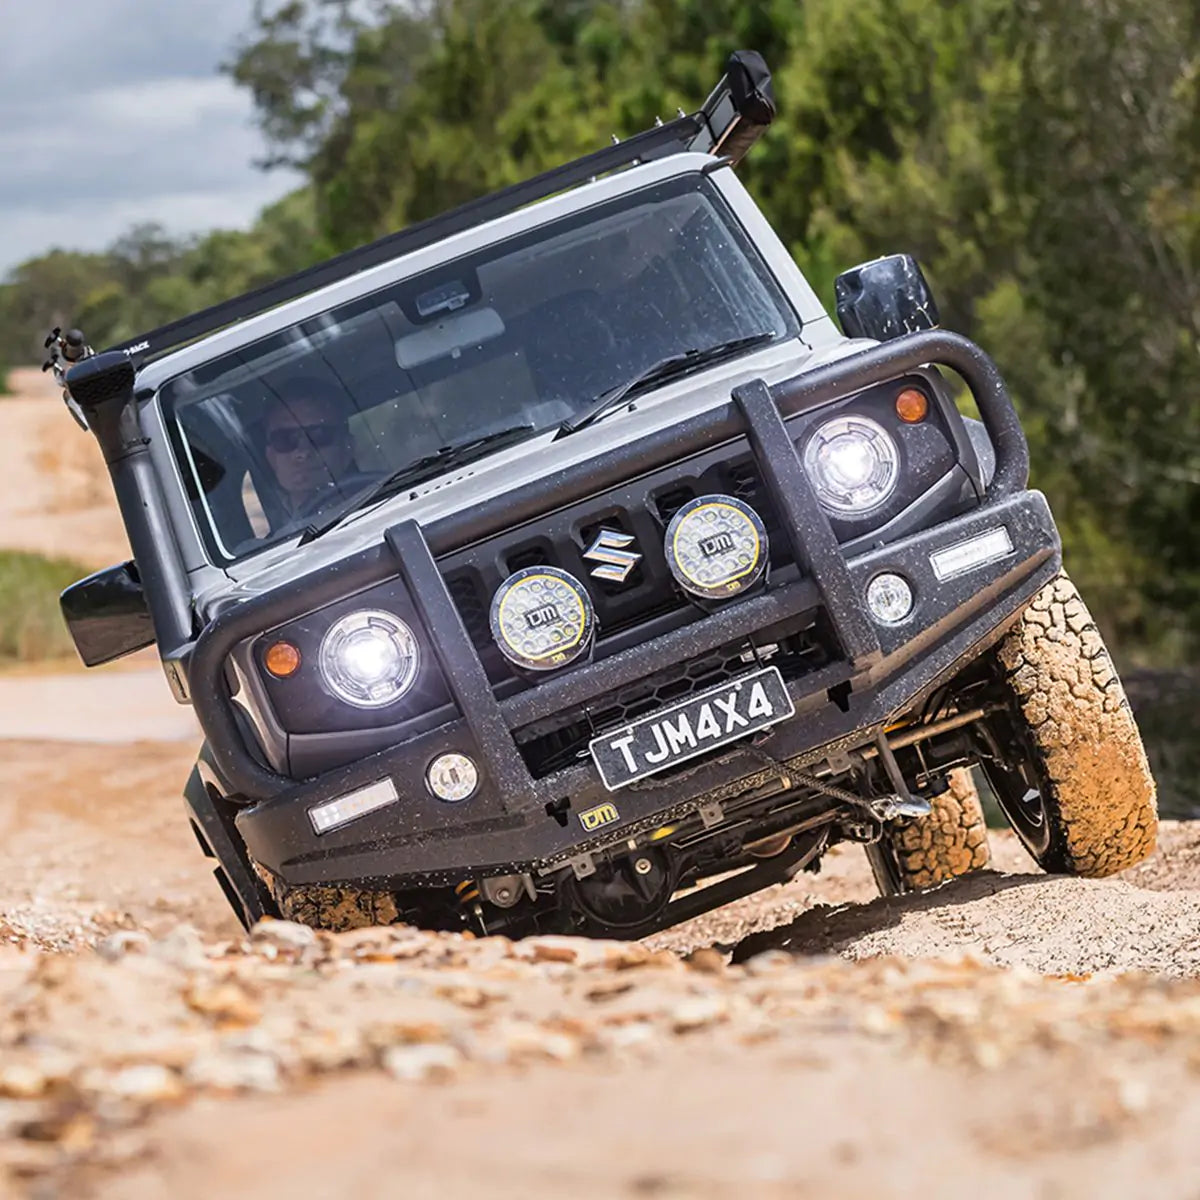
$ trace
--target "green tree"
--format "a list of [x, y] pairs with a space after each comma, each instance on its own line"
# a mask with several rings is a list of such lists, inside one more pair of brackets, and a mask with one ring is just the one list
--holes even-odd
[[1200, 640], [1200, 551], [1192, 534], [1200, 513], [1200, 12], [1190, 0], [826, 0], [430, 0], [257, 0], [252, 24], [227, 69], [252, 94], [273, 162], [302, 167], [310, 185], [266, 211], [252, 229], [174, 241], [152, 226], [134, 230], [102, 256], [53, 252], [18, 268], [0, 289], [0, 362], [31, 359], [50, 323], [82, 323], [94, 344], [108, 344], [509, 183], [698, 103], [736, 45], [760, 48], [774, 68], [781, 116], [742, 174], [796, 259], [830, 304], [835, 274], [857, 261], [895, 250], [917, 254], [939, 294], [945, 322], [975, 338], [997, 357], [1019, 406], [1033, 452], [1034, 483], [1048, 492], [1064, 535], [1069, 566], [1126, 656], [1196, 654]]

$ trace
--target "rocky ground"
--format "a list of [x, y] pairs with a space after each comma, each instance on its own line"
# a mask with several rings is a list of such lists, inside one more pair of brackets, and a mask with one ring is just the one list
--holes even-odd
[[[0, 679], [0, 1197], [253, 1197], [636, 1196], [1196, 1196], [1195, 1131], [1200, 1114], [1200, 824], [1165, 825], [1156, 857], [1121, 879], [1091, 882], [1040, 876], [1007, 835], [994, 838], [994, 869], [925, 895], [876, 900], [861, 851], [832, 853], [821, 873], [745, 900], [640, 944], [423, 935], [403, 928], [323, 935], [286, 923], [264, 923], [247, 937], [232, 920], [186, 826], [178, 796], [196, 746], [149, 668], [95, 673], [27, 674]], [[18, 526], [0, 504], [0, 542]], [[52, 525], [70, 553], [69, 522]]]
[[834, 853], [821, 874], [740, 902], [641, 944], [432, 936], [401, 928], [326, 935], [285, 923], [265, 923], [247, 937], [232, 921], [188, 834], [176, 797], [192, 748], [188, 741], [120, 744], [0, 741], [0, 1162], [13, 1194], [37, 1196], [365, 1195], [531, 1194], [696, 1196], [959, 1193], [965, 1175], [991, 1195], [1107, 1195], [1151, 1185], [1162, 1195], [1193, 1195], [1191, 1125], [1200, 1110], [1200, 828], [1167, 825], [1158, 857], [1125, 879], [1092, 883], [1036, 875], [1009, 837], [996, 837], [996, 869], [924, 896], [877, 900], [860, 851]]

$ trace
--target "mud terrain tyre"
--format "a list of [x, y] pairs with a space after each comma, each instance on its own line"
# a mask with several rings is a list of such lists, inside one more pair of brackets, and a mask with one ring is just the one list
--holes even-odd
[[1062, 573], [1040, 591], [996, 651], [1008, 711], [984, 729], [994, 754], [981, 763], [1000, 805], [1026, 849], [1046, 871], [1089, 877], [1106, 877], [1143, 861], [1154, 850], [1157, 827], [1156, 792], [1138, 729], [1108, 651], [1084, 603], [1068, 577]]
[[950, 880], [988, 866], [990, 855], [985, 817], [973, 780], [967, 770], [957, 769], [949, 773], [947, 791], [931, 799], [931, 813], [926, 817], [896, 821], [886, 828], [883, 843], [869, 849], [868, 857], [881, 895], [891, 895], [919, 891], [938, 886]]
[[950, 772], [948, 790], [931, 800], [931, 814], [926, 817], [897, 822], [888, 830], [905, 891], [928, 889], [987, 866], [990, 860], [986, 822], [978, 794], [969, 773], [960, 769]]
[[291, 888], [284, 886], [278, 878], [260, 866], [256, 866], [257, 872], [268, 886], [282, 919], [313, 927], [336, 932], [370, 926], [396, 923], [400, 915], [393, 896], [389, 893], [366, 891], [350, 887], [316, 885]]

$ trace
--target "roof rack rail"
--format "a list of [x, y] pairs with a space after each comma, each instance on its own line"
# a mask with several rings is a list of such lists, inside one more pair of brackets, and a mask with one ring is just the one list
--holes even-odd
[[340, 281], [362, 271], [621, 168], [683, 152], [696, 151], [722, 157], [736, 166], [773, 120], [775, 108], [769, 71], [760, 55], [750, 50], [731, 54], [725, 74], [698, 112], [677, 118], [521, 182], [482, 197], [296, 273], [109, 347], [138, 360], [138, 365], [213, 332], [262, 313], [305, 294]]

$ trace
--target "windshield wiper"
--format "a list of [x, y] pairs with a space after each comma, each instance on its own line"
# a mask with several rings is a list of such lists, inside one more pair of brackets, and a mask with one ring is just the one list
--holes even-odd
[[659, 360], [616, 387], [604, 393], [589, 407], [582, 412], [562, 422], [555, 436], [554, 441], [585, 428], [629, 402], [639, 393], [652, 385], [685, 375], [696, 369], [713, 364], [751, 348], [775, 340], [779, 335], [773, 331], [764, 331], [702, 348], [691, 348]]
[[445, 447], [405, 465], [367, 486], [331, 512], [306, 526], [299, 540], [299, 545], [304, 545], [327, 533], [354, 512], [405, 488], [434, 477], [450, 468], [476, 459], [491, 451], [522, 440], [534, 431], [535, 427], [527, 423], [509, 427]]

